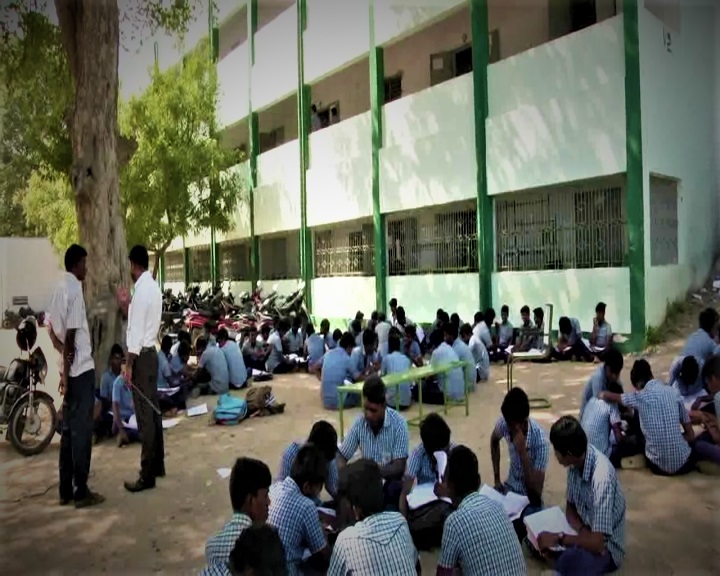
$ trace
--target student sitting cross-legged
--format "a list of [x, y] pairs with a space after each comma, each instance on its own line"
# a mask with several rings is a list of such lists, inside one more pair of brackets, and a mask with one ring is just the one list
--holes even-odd
[[[382, 357], [381, 370], [381, 375], [384, 376], [389, 374], [402, 373], [406, 372], [412, 367], [412, 362], [409, 357], [401, 352], [401, 336], [398, 330], [392, 329], [388, 337], [388, 353]], [[396, 393], [399, 397], [398, 404], [401, 410], [409, 408], [412, 402], [412, 382], [404, 382], [397, 386], [388, 388], [386, 398], [388, 406], [396, 406]]]
[[[307, 442], [318, 447], [325, 456], [327, 463], [325, 482], [325, 489], [333, 499], [337, 496], [338, 480], [338, 474], [336, 458], [338, 437], [335, 428], [325, 420], [313, 423]], [[296, 441], [287, 447], [282, 457], [276, 481], [284, 481], [291, 473], [292, 467], [300, 450], [305, 443]], [[318, 499], [315, 504], [320, 504]]]
[[316, 508], [315, 500], [321, 491], [326, 479], [327, 467], [326, 457], [319, 448], [311, 444], [306, 444], [299, 451], [292, 465], [290, 476], [272, 486], [270, 492], [270, 505], [268, 515], [268, 523], [276, 527], [284, 548], [289, 576], [301, 573], [305, 551], [309, 549], [310, 555], [307, 561], [308, 567], [318, 571], [326, 568], [329, 555], [328, 544], [325, 532]]
[[704, 390], [703, 381], [701, 375], [702, 366], [694, 356], [690, 355], [678, 356], [673, 362], [670, 368], [669, 373], [668, 384], [674, 388], [686, 401], [693, 401], [698, 398], [705, 395]]
[[554, 563], [554, 570], [562, 576], [569, 575], [597, 576], [615, 571], [621, 566], [625, 553], [625, 498], [614, 468], [608, 459], [589, 443], [580, 423], [572, 416], [563, 416], [551, 428], [550, 439], [559, 463], [568, 469], [567, 476], [566, 517], [568, 524], [576, 531], [577, 535], [543, 532], [538, 535], [537, 541], [541, 551], [549, 557], [554, 554], [550, 551], [560, 546], [564, 548]]
[[453, 576], [458, 568], [463, 575], [504, 576], [518, 576], [526, 574], [526, 566], [521, 547], [505, 510], [500, 504], [478, 493], [481, 482], [476, 455], [466, 446], [457, 446], [450, 452], [447, 468], [443, 482], [436, 487], [436, 495], [451, 498], [456, 510], [450, 514], [445, 522], [437, 571], [438, 576]]
[[535, 326], [532, 321], [530, 315], [530, 309], [528, 305], [523, 305], [520, 312], [522, 322], [520, 327], [516, 345], [513, 349], [513, 351], [526, 352], [530, 350], [535, 339]]
[[303, 355], [303, 351], [304, 337], [302, 331], [302, 319], [298, 316], [293, 318], [291, 329], [285, 334], [285, 341], [287, 348], [287, 352], [291, 354]]
[[363, 388], [363, 415], [359, 416], [353, 424], [339, 449], [337, 458], [339, 471], [343, 468], [359, 449], [363, 458], [372, 460], [380, 466], [382, 476], [385, 480], [386, 505], [390, 508], [397, 509], [401, 487], [401, 479], [405, 471], [409, 449], [409, 437], [407, 423], [399, 413], [386, 405], [386, 389], [380, 377], [371, 375], [365, 382]]
[[714, 355], [717, 345], [716, 339], [718, 332], [718, 324], [720, 321], [720, 314], [713, 308], [707, 308], [699, 314], [698, 325], [698, 329], [689, 336], [681, 354], [682, 356], [692, 355], [697, 359], [698, 364], [702, 364]]
[[229, 484], [230, 498], [233, 510], [233, 517], [221, 530], [207, 540], [205, 551], [207, 566], [202, 572], [202, 576], [226, 576], [230, 574], [228, 563], [230, 555], [240, 535], [253, 524], [266, 522], [268, 516], [269, 498], [268, 494], [272, 479], [269, 468], [261, 461], [250, 458], [238, 458], [235, 463], [232, 470]]
[[361, 345], [356, 345], [351, 352], [351, 360], [355, 366], [355, 371], [365, 375], [379, 372], [381, 365], [381, 357], [377, 350], [377, 335], [371, 330], [365, 330], [360, 333]]
[[[321, 397], [324, 409], [337, 410], [339, 401], [337, 388], [344, 385], [346, 380], [352, 382], [361, 381], [366, 377], [358, 371], [355, 364], [352, 360], [351, 356], [355, 341], [351, 334], [345, 332], [340, 339], [339, 345], [332, 350], [328, 350], [320, 360], [314, 364], [314, 373], [321, 379]], [[344, 408], [354, 407], [358, 405], [357, 395], [347, 394], [344, 401]]]
[[112, 396], [113, 428], [113, 432], [118, 434], [117, 439], [118, 446], [121, 447], [132, 441], [137, 441], [139, 438], [137, 429], [128, 428], [126, 425], [132, 416], [135, 415], [135, 410], [132, 391], [125, 381], [124, 377], [120, 374], [113, 383]]
[[506, 304], [501, 307], [501, 322], [496, 323], [495, 327], [497, 335], [497, 340], [499, 350], [511, 351], [515, 341], [514, 338], [514, 328], [512, 324], [509, 320], [509, 308]]
[[229, 386], [234, 389], [242, 389], [247, 383], [249, 376], [241, 351], [237, 343], [229, 339], [229, 336], [225, 328], [221, 328], [217, 334], [217, 344], [224, 356], [228, 367]]
[[[529, 400], [526, 394], [522, 389], [515, 387], [507, 393], [501, 407], [502, 416], [498, 419], [491, 436], [491, 456], [493, 468], [495, 488], [501, 493], [510, 492], [527, 496], [531, 503], [522, 514], [527, 515], [539, 511], [542, 507], [542, 499], [545, 477], [549, 459], [549, 447], [545, 434], [538, 424], [529, 415], [530, 411]], [[500, 441], [504, 438], [507, 442], [510, 459], [508, 479], [502, 484], [500, 476]], [[515, 528], [520, 539], [524, 538], [526, 532], [522, 519], [515, 521]]]
[[[121, 374], [124, 355], [122, 347], [118, 344], [114, 344], [111, 349], [108, 368], [102, 375], [100, 386], [96, 394], [101, 405], [100, 412], [96, 419], [95, 426], [96, 437], [111, 436], [113, 432], [113, 425], [114, 415], [112, 407], [113, 384], [117, 378]], [[50, 334], [55, 334], [51, 330]]]
[[270, 351], [266, 363], [266, 371], [273, 374], [281, 374], [291, 372], [297, 364], [289, 362], [284, 353], [283, 340], [290, 328], [289, 324], [285, 319], [281, 319], [276, 325], [274, 330], [270, 333], [267, 342]]
[[229, 571], [232, 576], [286, 576], [288, 572], [283, 545], [278, 533], [274, 527], [267, 524], [255, 524], [244, 530], [238, 538], [230, 555], [229, 564]]
[[708, 393], [706, 397], [698, 399], [692, 407], [691, 419], [705, 428], [704, 432], [697, 438], [694, 448], [695, 454], [699, 463], [699, 467], [702, 472], [707, 472], [711, 471], [703, 462], [708, 462], [714, 465], [712, 470], [716, 475], [720, 470], [720, 356], [714, 356], [704, 364], [702, 378], [706, 385]]
[[[476, 373], [475, 378], [475, 383], [486, 381], [489, 377], [490, 367], [490, 361], [487, 349], [477, 336], [472, 333], [472, 327], [467, 322], [460, 327], [459, 336], [468, 347], [473, 359]], [[470, 391], [474, 391], [475, 385], [470, 386]]]
[[[622, 425], [622, 418], [617, 405], [603, 400], [598, 397], [592, 397], [585, 405], [581, 420], [581, 424], [587, 436], [589, 443], [613, 461], [612, 455], [613, 449], [617, 449], [623, 442]], [[607, 382], [605, 389], [616, 394], [623, 394], [623, 388], [617, 381]], [[611, 443], [611, 434], [615, 441]]]
[[414, 546], [406, 520], [399, 512], [385, 511], [382, 482], [384, 477], [380, 467], [376, 462], [368, 459], [361, 459], [346, 466], [340, 473], [340, 491], [351, 507], [356, 521], [351, 526], [344, 529], [338, 536], [333, 549], [328, 572], [328, 576], [377, 576], [386, 574], [394, 576], [414, 576], [420, 573], [418, 553]]
[[593, 355], [584, 343], [579, 319], [564, 316], [559, 319], [558, 342], [551, 355], [555, 360], [564, 361], [575, 360], [588, 362], [593, 360]]
[[610, 349], [605, 356], [604, 364], [596, 369], [589, 379], [586, 384], [581, 398], [580, 417], [581, 422], [586, 405], [591, 398], [596, 398], [600, 392], [606, 389], [610, 383], [620, 383], [620, 374], [624, 365], [623, 355], [616, 349]]
[[[446, 373], [426, 379], [422, 384], [422, 395], [423, 403], [441, 405], [445, 403], [445, 393], [451, 401], [459, 401], [465, 398], [465, 377], [462, 367], [457, 367]], [[430, 362], [431, 366], [440, 367], [459, 360], [458, 356], [451, 345], [457, 334], [457, 330], [451, 323], [444, 325], [442, 333], [435, 331], [431, 336], [431, 346], [432, 352]]]
[[448, 340], [453, 339], [450, 345], [457, 355], [459, 360], [466, 363], [462, 370], [464, 378], [464, 382], [467, 387], [468, 392], [475, 389], [475, 385], [477, 380], [477, 371], [475, 365], [475, 360], [471, 351], [464, 339], [460, 337], [458, 324], [451, 323], [446, 331]]
[[396, 328], [397, 333], [403, 336], [403, 353], [411, 360], [414, 365], [419, 367], [423, 366], [423, 359], [420, 345], [417, 338], [417, 329], [415, 325], [411, 324], [405, 326], [404, 335], [400, 330]]
[[[158, 352], [158, 400], [160, 409], [165, 413], [169, 413], [169, 415], [175, 415], [178, 410], [184, 410], [186, 407], [186, 388], [183, 381], [179, 386], [181, 388], [171, 395], [169, 389], [177, 387], [173, 361], [178, 355], [172, 356], [171, 352], [172, 346], [172, 341], [169, 335], [165, 335], [161, 342], [161, 348]], [[183, 345], [189, 348], [186, 343], [180, 343]], [[177, 366], [177, 360], [174, 365]]]
[[227, 362], [224, 354], [221, 349], [214, 345], [209, 345], [208, 341], [201, 335], [196, 341], [195, 345], [197, 354], [199, 359], [197, 368], [192, 379], [192, 391], [196, 397], [199, 394], [226, 394], [229, 390], [229, 374]]
[[318, 363], [320, 362], [325, 352], [325, 346], [323, 338], [320, 334], [316, 333], [312, 323], [308, 323], [305, 328], [306, 334], [306, 338], [304, 346], [304, 352], [308, 363], [307, 367], [309, 372], [314, 372]]

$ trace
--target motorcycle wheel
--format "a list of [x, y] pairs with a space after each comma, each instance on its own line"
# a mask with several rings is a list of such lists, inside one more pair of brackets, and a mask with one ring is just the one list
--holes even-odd
[[[8, 421], [8, 437], [11, 443], [18, 452], [24, 456], [31, 456], [39, 454], [48, 446], [56, 432], [58, 416], [54, 404], [50, 398], [44, 395], [38, 395], [33, 398], [34, 406], [28, 423], [29, 397], [25, 397], [13, 408]], [[49, 411], [51, 419], [47, 432], [35, 442], [24, 440], [24, 433], [28, 428], [31, 435], [36, 436], [40, 431], [42, 424], [38, 410], [41, 405], [45, 406]]]

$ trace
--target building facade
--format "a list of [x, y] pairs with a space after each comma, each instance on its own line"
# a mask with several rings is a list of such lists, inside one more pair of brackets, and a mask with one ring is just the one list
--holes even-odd
[[227, 235], [213, 232], [178, 240], [164, 259], [164, 280], [167, 287], [212, 281], [230, 281], [234, 291], [249, 288], [256, 278], [291, 290], [301, 277], [309, 286], [312, 313], [334, 319], [386, 306], [388, 298], [397, 297], [416, 321], [431, 323], [439, 306], [469, 319], [477, 308], [507, 304], [516, 319], [521, 306], [554, 303], [557, 314], [577, 317], [589, 331], [596, 302], [605, 301], [613, 328], [639, 346], [648, 326], [661, 324], [668, 304], [705, 279], [717, 252], [720, 67], [720, 12], [715, 1], [673, 2], [659, 0], [249, 0], [233, 12], [220, 16], [213, 34], [221, 91], [219, 106], [223, 143], [246, 153], [250, 200], [238, 209], [235, 228]]

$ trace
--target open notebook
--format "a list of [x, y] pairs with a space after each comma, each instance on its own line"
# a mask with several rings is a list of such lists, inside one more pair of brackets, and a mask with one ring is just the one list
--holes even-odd
[[511, 492], [507, 492], [506, 494], [502, 494], [485, 483], [478, 493], [502, 505], [511, 521], [519, 519], [525, 509], [530, 503], [529, 499], [525, 496]]
[[[527, 529], [527, 537], [535, 549], [539, 550], [537, 539], [538, 535], [543, 532], [556, 533], [554, 534], [562, 533], [572, 535], [577, 535], [577, 533], [569, 524], [564, 513], [560, 507], [555, 506], [525, 517], [524, 522]], [[564, 549], [563, 547], [557, 547], [553, 551], [560, 551]]]

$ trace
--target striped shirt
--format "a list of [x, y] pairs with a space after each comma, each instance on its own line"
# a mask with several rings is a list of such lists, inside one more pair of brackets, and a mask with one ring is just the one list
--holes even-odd
[[678, 391], [681, 396], [693, 396], [699, 393], [703, 390], [703, 383], [701, 375], [704, 362], [696, 358], [699, 367], [698, 378], [693, 382], [685, 382], [680, 378], [680, 374], [682, 367], [682, 363], [686, 356], [682, 355], [675, 358], [670, 368], [669, 373], [668, 384]]
[[594, 346], [597, 348], [604, 348], [608, 346], [611, 342], [612, 334], [612, 330], [611, 326], [608, 322], [604, 322], [595, 327], [595, 342]]
[[[411, 368], [412, 364], [411, 360], [401, 352], [397, 351], [382, 356], [381, 372], [382, 376], [390, 374], [407, 372]], [[411, 391], [413, 382], [403, 382], [399, 386], [387, 387], [386, 400], [388, 406], [394, 406], [396, 403], [395, 394], [399, 394], [399, 405], [402, 407], [409, 407], [412, 402], [412, 396]]]
[[[501, 416], [498, 420], [495, 427], [495, 434], [499, 437], [503, 437], [507, 440], [510, 457], [510, 465], [508, 478], [505, 484], [508, 490], [523, 495], [528, 495], [524, 482], [524, 474], [521, 460], [517, 452], [505, 419]], [[527, 452], [534, 470], [546, 471], [549, 460], [549, 446], [545, 434], [538, 424], [532, 418], [528, 418], [528, 431], [526, 441]]]
[[[589, 400], [598, 396], [600, 392], [606, 390], [607, 385], [606, 369], [604, 363], [596, 369], [586, 383], [581, 399], [580, 416], [580, 420], [582, 421], [583, 416], [586, 405]], [[622, 385], [618, 382], [621, 387]]]
[[[423, 444], [419, 444], [412, 452], [409, 457], [406, 469], [406, 475], [416, 478], [418, 484], [433, 483], [437, 481], [437, 464], [433, 455], [427, 453]], [[456, 445], [451, 442], [447, 451], [448, 454]]]
[[466, 383], [469, 389], [474, 389], [477, 378], [477, 372], [473, 355], [467, 344], [458, 337], [451, 346], [458, 356], [459, 360], [467, 363], [463, 370]]
[[[290, 444], [283, 453], [278, 474], [276, 478], [277, 481], [282, 481], [289, 477], [291, 472], [292, 466], [300, 449], [305, 443], [301, 441], [295, 441]], [[338, 486], [338, 471], [336, 461], [334, 458], [328, 465], [326, 474], [325, 487], [328, 493], [333, 497], [337, 494]]]
[[710, 335], [703, 329], [698, 329], [689, 336], [681, 355], [685, 356], [690, 355], [694, 356], [698, 361], [698, 363], [703, 363], [711, 357], [714, 353], [716, 345], [717, 345]]
[[377, 576], [382, 575], [403, 576], [415, 576], [418, 554], [413, 542], [408, 525], [404, 517], [397, 512], [382, 512], [368, 517], [345, 529], [339, 534], [333, 549], [328, 572], [328, 576]]
[[[487, 349], [481, 340], [477, 336], [473, 335], [470, 340], [468, 346], [475, 362], [475, 366], [477, 370], [477, 377], [478, 381], [484, 381], [489, 378], [490, 366], [489, 354], [488, 354]], [[470, 388], [474, 390], [474, 385]]]
[[382, 426], [377, 434], [373, 431], [364, 416], [360, 415], [352, 425], [339, 450], [342, 455], [346, 460], [350, 460], [359, 448], [363, 458], [372, 460], [381, 466], [396, 460], [408, 457], [409, 447], [409, 437], [407, 423], [403, 417], [394, 409], [387, 407], [385, 411], [385, 417]]
[[588, 438], [588, 442], [606, 456], [609, 456], [611, 451], [610, 436], [612, 433], [612, 426], [621, 422], [620, 412], [616, 405], [594, 397], [587, 402], [582, 418], [581, 424]]
[[237, 540], [244, 530], [248, 528], [252, 525], [252, 521], [250, 517], [244, 514], [239, 513], [235, 513], [230, 521], [224, 526], [222, 530], [209, 538], [206, 543], [205, 552], [207, 564], [206, 568], [201, 572], [201, 576], [230, 576], [228, 562], [230, 554], [234, 548]]
[[476, 492], [472, 492], [464, 498], [456, 510], [450, 514], [445, 522], [438, 567], [451, 571], [459, 567], [464, 576], [516, 576], [526, 574], [526, 565], [521, 546], [514, 529], [503, 507], [499, 504]]

